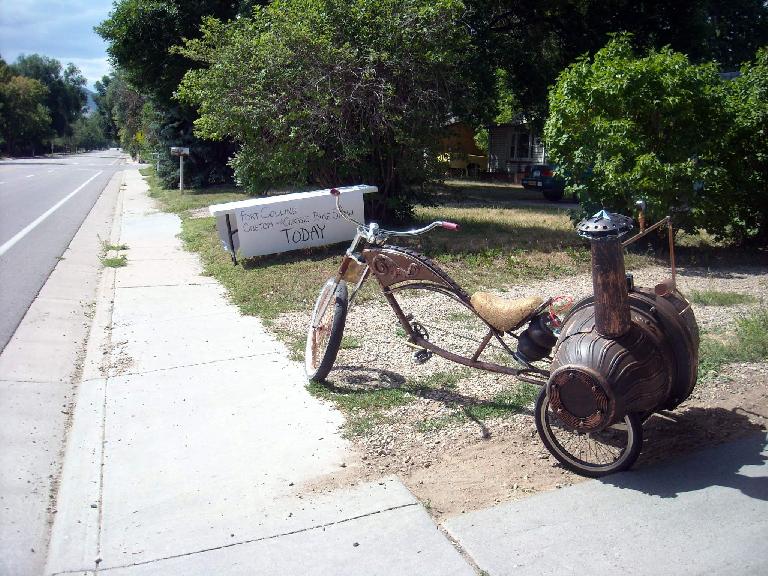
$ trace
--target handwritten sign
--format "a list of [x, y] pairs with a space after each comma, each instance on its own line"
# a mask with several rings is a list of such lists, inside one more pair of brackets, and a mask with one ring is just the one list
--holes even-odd
[[[353, 239], [355, 226], [343, 219], [336, 209], [334, 196], [326, 189], [314, 191], [267, 197], [210, 206], [209, 211], [217, 220], [217, 228], [224, 247], [227, 251], [248, 257], [282, 252], [336, 243]], [[363, 193], [377, 192], [375, 187], [360, 185], [340, 188], [342, 206], [355, 220], [363, 221]]]

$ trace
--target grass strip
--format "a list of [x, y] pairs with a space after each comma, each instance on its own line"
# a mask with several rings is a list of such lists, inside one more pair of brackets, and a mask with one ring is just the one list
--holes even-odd
[[698, 377], [700, 381], [714, 377], [724, 365], [736, 362], [760, 362], [768, 359], [768, 309], [760, 309], [752, 314], [741, 318], [736, 321], [735, 330], [729, 334], [704, 334], [701, 341], [699, 353]]
[[689, 301], [695, 304], [710, 306], [731, 306], [756, 303], [758, 299], [752, 295], [729, 291], [705, 290], [692, 290], [689, 295]]
[[[576, 235], [566, 212], [546, 206], [520, 207], [492, 203], [487, 205], [475, 203], [471, 205], [416, 206], [417, 225], [434, 220], [455, 220], [462, 226], [459, 232], [441, 230], [402, 242], [437, 260], [468, 291], [499, 287], [534, 280], [563, 278], [589, 269], [589, 249]], [[200, 254], [205, 274], [214, 277], [227, 288], [231, 299], [244, 314], [260, 316], [268, 322], [283, 313], [309, 310], [325, 280], [335, 272], [345, 249], [343, 244], [240, 260], [241, 265], [233, 266], [217, 235], [214, 218], [201, 216], [200, 212], [211, 205], [251, 198], [240, 190], [222, 187], [181, 192], [176, 189], [163, 189], [152, 168], [142, 169], [150, 188], [150, 195], [158, 200], [165, 211], [178, 214], [182, 220], [182, 239], [187, 249]], [[629, 254], [627, 269], [651, 262], [651, 258]], [[357, 296], [360, 303], [372, 297], [376, 290], [369, 285]]]

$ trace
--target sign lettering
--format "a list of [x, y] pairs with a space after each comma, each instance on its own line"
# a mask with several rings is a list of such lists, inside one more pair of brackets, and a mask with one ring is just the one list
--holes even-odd
[[[234, 250], [244, 256], [256, 256], [330, 244], [349, 240], [354, 236], [355, 226], [342, 218], [335, 208], [335, 199], [327, 189], [308, 192], [290, 194], [210, 206], [209, 210], [217, 219], [217, 228], [224, 248], [229, 251]], [[352, 219], [363, 221], [363, 194], [376, 191], [375, 187], [361, 185], [340, 188], [342, 206]], [[230, 224], [228, 231], [226, 221], [228, 214]], [[233, 234], [230, 241], [229, 229]]]

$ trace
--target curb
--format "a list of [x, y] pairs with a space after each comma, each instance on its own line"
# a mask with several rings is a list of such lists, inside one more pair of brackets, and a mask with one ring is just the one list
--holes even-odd
[[[96, 310], [88, 335], [82, 371], [76, 390], [76, 402], [68, 435], [57, 497], [57, 513], [52, 529], [44, 574], [90, 571], [98, 566], [101, 511], [101, 477], [103, 462], [103, 428], [106, 405], [106, 389], [111, 351], [111, 325], [116, 272], [114, 268], [104, 267], [96, 293]], [[115, 244], [120, 235], [124, 188], [124, 171], [120, 173], [119, 191], [113, 214], [109, 243]]]

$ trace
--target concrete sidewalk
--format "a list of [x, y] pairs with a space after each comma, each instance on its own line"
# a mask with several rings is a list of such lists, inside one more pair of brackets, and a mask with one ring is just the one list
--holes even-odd
[[324, 494], [305, 493], [301, 486], [337, 470], [353, 457], [350, 446], [340, 435], [341, 415], [306, 392], [304, 370], [255, 318], [240, 315], [215, 280], [201, 276], [197, 257], [181, 250], [179, 218], [157, 211], [146, 195], [146, 185], [136, 170], [127, 170], [111, 244], [127, 244], [128, 267], [104, 271], [68, 445], [46, 574], [93, 574], [104, 571], [119, 576], [166, 574], [384, 575], [571, 574], [767, 574], [768, 467], [765, 435], [753, 436], [662, 467], [641, 469], [449, 519], [440, 528], [396, 477]]
[[407, 489], [395, 477], [315, 497], [300, 492], [304, 483], [339, 469], [351, 457], [349, 444], [340, 436], [341, 415], [306, 392], [303, 370], [255, 318], [240, 315], [214, 280], [201, 276], [197, 257], [181, 250], [179, 218], [156, 210], [136, 169], [126, 171], [121, 213], [112, 232], [111, 245], [127, 244], [128, 266], [105, 271], [100, 288], [100, 296], [68, 444], [46, 574], [83, 573], [107, 570], [114, 574], [476, 574]]
[[479, 566], [492, 575], [540, 576], [573, 574], [686, 576], [691, 575], [768, 575], [768, 438], [764, 433], [756, 435], [700, 452], [669, 464], [637, 469], [499, 506], [448, 520], [444, 526]]

